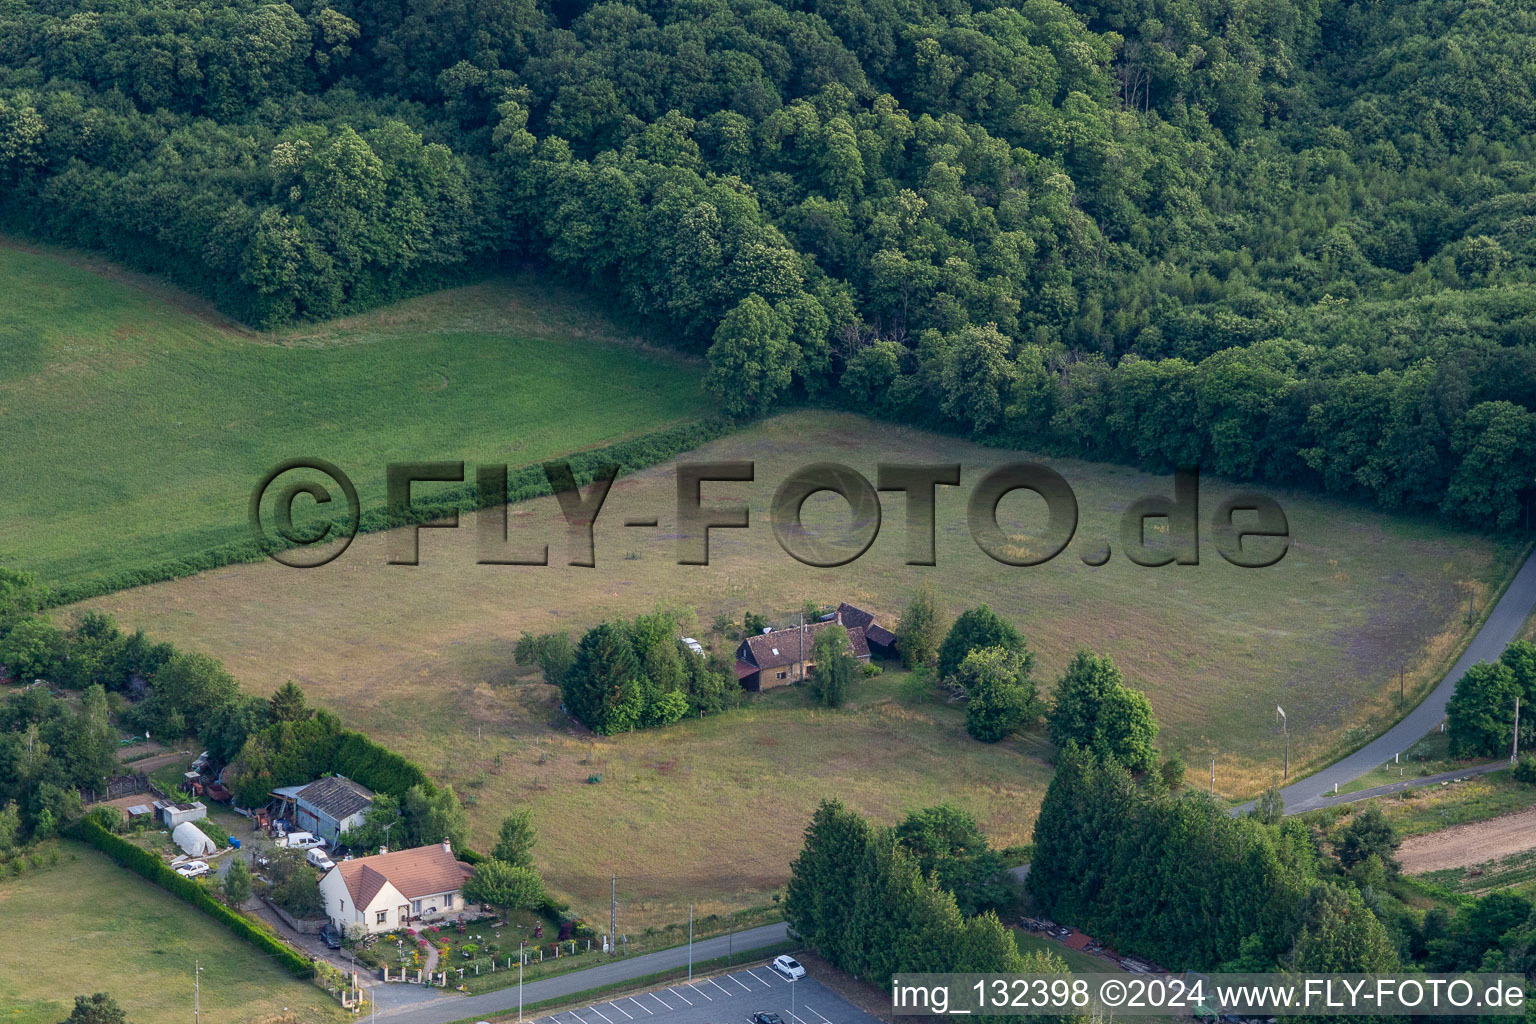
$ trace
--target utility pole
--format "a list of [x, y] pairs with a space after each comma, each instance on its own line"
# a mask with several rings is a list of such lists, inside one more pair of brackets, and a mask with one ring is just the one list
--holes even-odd
[[693, 904], [689, 904], [689, 934], [688, 957], [688, 979], [691, 983], [693, 966], [694, 915], [694, 911]]
[[1400, 666], [1399, 679], [1400, 677], [1400, 708], [1406, 707], [1405, 686], [1405, 667]]
[[200, 961], [195, 960], [194, 981], [194, 1010], [195, 1024], [200, 1024]]
[[805, 657], [805, 617], [802, 609], [800, 620], [799, 632], [800, 666], [801, 677], [802, 682], [806, 678]]
[[1518, 754], [1518, 737], [1520, 713], [1520, 696], [1518, 693], [1515, 698], [1514, 723], [1514, 734], [1512, 742], [1512, 750], [1510, 760], [1512, 766], [1516, 765]]
[[1277, 706], [1277, 712], [1282, 721], [1285, 737], [1285, 747], [1284, 770], [1283, 781], [1288, 781], [1289, 742], [1288, 731], [1288, 717], [1281, 706]]
[[523, 966], [525, 957], [526, 945], [526, 939], [523, 939], [520, 946], [519, 965], [518, 996], [518, 1019], [521, 1023], [523, 1015]]
[[617, 907], [616, 892], [616, 872], [611, 877], [610, 935], [610, 955], [617, 955], [617, 940], [618, 936], [616, 928]]
[[1211, 759], [1210, 786], [1209, 792], [1211, 796], [1214, 796], [1214, 785], [1216, 760], [1214, 756]]
[[732, 965], [733, 957], [734, 923], [734, 911], [729, 912], [728, 937], [728, 967]]

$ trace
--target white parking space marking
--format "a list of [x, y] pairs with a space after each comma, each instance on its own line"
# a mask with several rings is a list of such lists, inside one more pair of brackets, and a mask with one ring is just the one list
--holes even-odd
[[649, 1008], [639, 1003], [638, 1003], [632, 996], [629, 1001], [638, 1008], [644, 1010], [649, 1015], [654, 1015], [654, 1011], [649, 1010]]
[[728, 996], [732, 995], [730, 991], [726, 989], [713, 979], [705, 979]]
[[690, 983], [688, 987], [698, 995], [702, 995], [707, 1000], [712, 1001], [712, 996], [700, 989], [697, 984]]
[[674, 988], [666, 990], [671, 994], [684, 1001], [687, 1005], [691, 1006], [694, 1004]]
[[750, 992], [753, 991], [750, 987], [746, 985], [733, 975], [727, 975], [727, 978], [737, 984], [745, 990]]
[[605, 1015], [602, 1014], [601, 1011], [596, 1010], [595, 1006], [589, 1006], [590, 1011], [596, 1014], [609, 1024], [613, 1024], [612, 1020]]
[[647, 994], [665, 1008], [669, 1011], [673, 1009], [669, 1004], [662, 1000], [653, 992]]
[[832, 1024], [832, 1022], [818, 1011], [808, 1005], [802, 1004], [803, 1009], [816, 1015], [825, 1024]]
[[753, 977], [766, 986], [771, 988], [772, 987], [770, 983], [766, 981], [749, 968], [746, 973], [750, 974]]
[[623, 1008], [610, 1001], [605, 1005], [609, 1005], [618, 1012], [623, 1013], [626, 1019], [634, 1019], [632, 1015], [628, 1014]]

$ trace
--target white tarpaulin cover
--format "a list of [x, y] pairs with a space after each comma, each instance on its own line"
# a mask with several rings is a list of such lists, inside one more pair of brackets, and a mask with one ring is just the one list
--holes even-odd
[[173, 840], [187, 854], [194, 857], [210, 855], [217, 851], [211, 839], [191, 822], [183, 822], [175, 827], [172, 833]]

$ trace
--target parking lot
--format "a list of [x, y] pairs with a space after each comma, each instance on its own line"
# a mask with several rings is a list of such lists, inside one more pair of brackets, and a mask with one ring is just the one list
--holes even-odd
[[621, 996], [609, 1001], [596, 1001], [586, 1006], [532, 1019], [535, 1024], [656, 1024], [676, 1022], [680, 1024], [751, 1024], [753, 1014], [764, 1010], [776, 1013], [788, 1024], [877, 1024], [877, 1019], [853, 1006], [808, 975], [792, 983], [765, 966], [740, 969], [728, 974], [679, 983], [639, 995]]

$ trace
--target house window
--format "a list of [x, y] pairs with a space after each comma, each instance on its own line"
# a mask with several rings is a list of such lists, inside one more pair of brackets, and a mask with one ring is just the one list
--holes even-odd
[[377, 911], [376, 918], [376, 924], [383, 924], [387, 923], [388, 910]]
[[776, 679], [785, 679], [787, 675], [787, 672], [781, 672], [776, 673]]
[[419, 915], [421, 912], [421, 907], [422, 905], [420, 900], [416, 900], [412, 902], [412, 915]]

